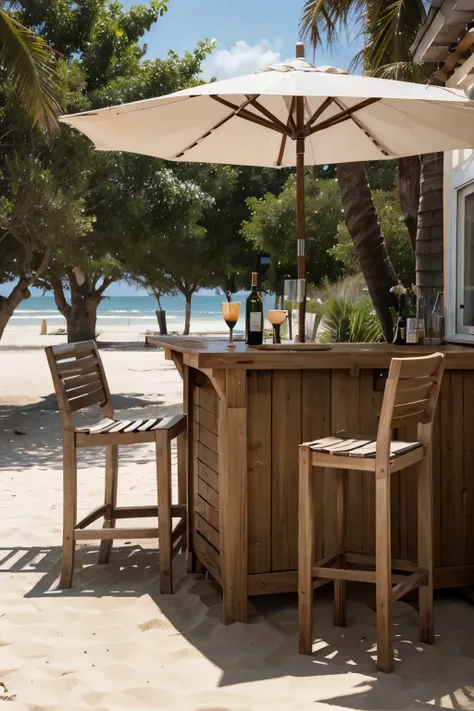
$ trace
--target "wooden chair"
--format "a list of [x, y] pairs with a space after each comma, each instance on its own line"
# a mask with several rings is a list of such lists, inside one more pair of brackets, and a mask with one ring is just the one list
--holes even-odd
[[[346, 580], [376, 583], [377, 645], [377, 666], [387, 673], [393, 670], [392, 602], [419, 587], [420, 640], [432, 644], [434, 640], [433, 620], [432, 501], [432, 438], [433, 420], [444, 369], [444, 355], [438, 353], [427, 357], [392, 359], [383, 400], [376, 441], [371, 438], [351, 437], [345, 433], [300, 445], [299, 454], [299, 652], [305, 654], [312, 653], [313, 589], [330, 580], [334, 580], [334, 623], [343, 627], [346, 623]], [[417, 464], [418, 504], [418, 562], [391, 560], [390, 474]], [[347, 553], [344, 516], [348, 469], [373, 473], [375, 489], [375, 557]], [[313, 467], [337, 470], [336, 497], [338, 551], [315, 564], [315, 536]], [[392, 441], [392, 430], [414, 423], [418, 425], [418, 442]], [[375, 563], [375, 570], [353, 569], [355, 565], [366, 568]]]
[[[108, 563], [113, 539], [126, 539], [159, 538], [159, 560], [160, 590], [164, 593], [172, 593], [172, 557], [185, 539], [186, 517], [185, 493], [186, 481], [185, 463], [186, 441], [186, 417], [182, 415], [171, 417], [120, 421], [115, 418], [109, 390], [102, 362], [95, 342], [88, 341], [72, 344], [52, 346], [45, 349], [54, 384], [63, 426], [63, 552], [60, 588], [69, 588], [72, 584], [76, 540], [100, 540], [99, 563]], [[158, 506], [117, 507], [118, 445], [145, 443], [154, 442], [156, 446], [156, 458]], [[77, 448], [106, 446], [105, 494], [103, 503], [77, 523]], [[100, 405], [103, 418], [99, 423], [88, 427], [78, 427], [74, 425], [73, 413], [95, 404]], [[178, 438], [178, 505], [172, 505], [170, 444], [174, 438]], [[158, 526], [153, 528], [115, 528], [117, 519], [152, 517], [158, 516]], [[85, 528], [102, 517], [103, 528]], [[172, 531], [172, 518], [180, 518], [178, 525]]]

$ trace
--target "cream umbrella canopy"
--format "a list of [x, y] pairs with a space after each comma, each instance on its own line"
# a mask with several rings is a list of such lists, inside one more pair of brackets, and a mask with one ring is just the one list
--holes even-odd
[[304, 60], [304, 46], [298, 43], [296, 60], [263, 69], [253, 74], [189, 88], [169, 95], [108, 108], [60, 117], [61, 121], [78, 129], [92, 140], [97, 150], [117, 150], [143, 154], [169, 160], [232, 164], [267, 167], [297, 166], [297, 244], [299, 312], [299, 338], [304, 340], [305, 294], [305, 270], [304, 165], [387, 159], [474, 146], [474, 102], [470, 102], [461, 90], [354, 75], [332, 67], [316, 67]]

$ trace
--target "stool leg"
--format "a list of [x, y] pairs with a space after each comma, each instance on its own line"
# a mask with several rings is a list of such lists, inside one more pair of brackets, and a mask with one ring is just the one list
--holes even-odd
[[[118, 457], [118, 445], [110, 445], [106, 447], [106, 470], [105, 487], [104, 502], [109, 508], [105, 515], [103, 528], [115, 528], [116, 523], [116, 519], [111, 516], [112, 509], [116, 508], [117, 502]], [[113, 544], [113, 540], [102, 540], [100, 544], [98, 564], [107, 564], [109, 561], [110, 552]]]
[[[182, 504], [186, 505], [187, 497], [187, 432], [185, 431], [177, 436], [177, 458], [178, 480], [178, 504]], [[188, 538], [187, 534], [188, 518], [186, 514], [186, 530], [181, 539], [182, 544], [181, 547], [185, 552], [187, 549], [187, 542]]]
[[314, 562], [315, 539], [314, 520], [314, 507], [313, 474], [311, 459], [311, 452], [309, 447], [301, 446], [299, 450], [299, 526], [298, 549], [298, 583], [299, 605], [299, 652], [303, 654], [312, 654], [313, 601], [313, 585], [312, 566]]
[[75, 436], [73, 432], [65, 431], [63, 442], [63, 532], [62, 565], [59, 586], [61, 588], [70, 588], [72, 583], [74, 564], [75, 547], [74, 530], [77, 520], [77, 462], [76, 455]]
[[171, 458], [170, 445], [167, 431], [156, 431], [156, 455], [157, 477], [158, 503], [159, 558], [160, 593], [172, 593], [172, 583], [171, 538], [172, 530], [171, 507], [172, 500], [171, 481]]
[[433, 564], [432, 541], [432, 510], [433, 506], [432, 495], [432, 462], [430, 449], [419, 464], [418, 471], [418, 566], [428, 571], [428, 584], [419, 588], [419, 607], [420, 641], [430, 644], [434, 644], [433, 595]]
[[391, 557], [390, 516], [390, 488], [389, 465], [388, 461], [376, 466], [376, 600], [377, 628], [377, 667], [388, 673], [393, 670], [393, 646], [392, 613]]
[[[338, 550], [344, 552], [346, 547], [345, 534], [345, 488], [347, 476], [347, 472], [343, 470], [337, 470], [336, 475], [336, 515], [337, 537]], [[346, 610], [347, 606], [346, 597], [346, 581], [342, 580], [334, 580], [334, 625], [343, 627], [346, 626]]]

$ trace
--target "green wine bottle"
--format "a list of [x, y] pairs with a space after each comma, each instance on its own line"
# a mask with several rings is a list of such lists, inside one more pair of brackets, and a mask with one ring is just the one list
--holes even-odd
[[263, 301], [257, 289], [257, 272], [252, 273], [252, 286], [251, 291], [246, 301], [246, 344], [251, 346], [256, 345], [261, 345], [263, 341]]

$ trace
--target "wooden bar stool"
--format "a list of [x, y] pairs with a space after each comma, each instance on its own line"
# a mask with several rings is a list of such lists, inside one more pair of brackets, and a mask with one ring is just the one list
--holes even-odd
[[[376, 441], [343, 433], [299, 446], [299, 652], [305, 654], [312, 653], [313, 588], [333, 579], [334, 583], [334, 621], [336, 625], [346, 626], [346, 580], [376, 583], [377, 645], [377, 667], [386, 672], [393, 671], [392, 603], [414, 589], [419, 588], [420, 640], [430, 644], [434, 642], [433, 619], [432, 504], [432, 436], [433, 420], [443, 374], [445, 355], [438, 353], [425, 357], [392, 359], [384, 395]], [[417, 464], [418, 510], [418, 562], [391, 560], [390, 474]], [[347, 469], [374, 473], [375, 497], [375, 557], [346, 553], [344, 509]], [[313, 467], [337, 470], [337, 525], [338, 551], [315, 564], [315, 537]], [[418, 425], [418, 440], [414, 442], [392, 441], [392, 430], [414, 423]], [[351, 569], [356, 563], [367, 568], [375, 563], [375, 571]]]
[[[185, 544], [186, 518], [185, 492], [186, 486], [185, 458], [186, 444], [186, 415], [142, 420], [116, 420], [104, 369], [95, 341], [77, 343], [49, 347], [45, 349], [54, 384], [63, 426], [63, 546], [62, 567], [59, 586], [64, 589], [72, 586], [75, 546], [76, 540], [101, 540], [98, 563], [108, 563], [113, 539], [128, 539], [159, 538], [159, 558], [160, 592], [172, 593], [172, 556]], [[145, 443], [155, 442], [158, 498], [158, 506], [117, 507], [118, 445]], [[77, 448], [106, 446], [105, 494], [103, 503], [77, 523]], [[99, 404], [104, 419], [89, 427], [75, 427], [73, 413], [95, 404]], [[171, 466], [171, 441], [178, 437], [178, 505], [172, 505]], [[153, 528], [115, 528], [117, 519], [152, 517], [158, 516], [158, 526]], [[103, 528], [85, 528], [98, 519], [103, 517]], [[181, 519], [172, 531], [172, 517]]]

